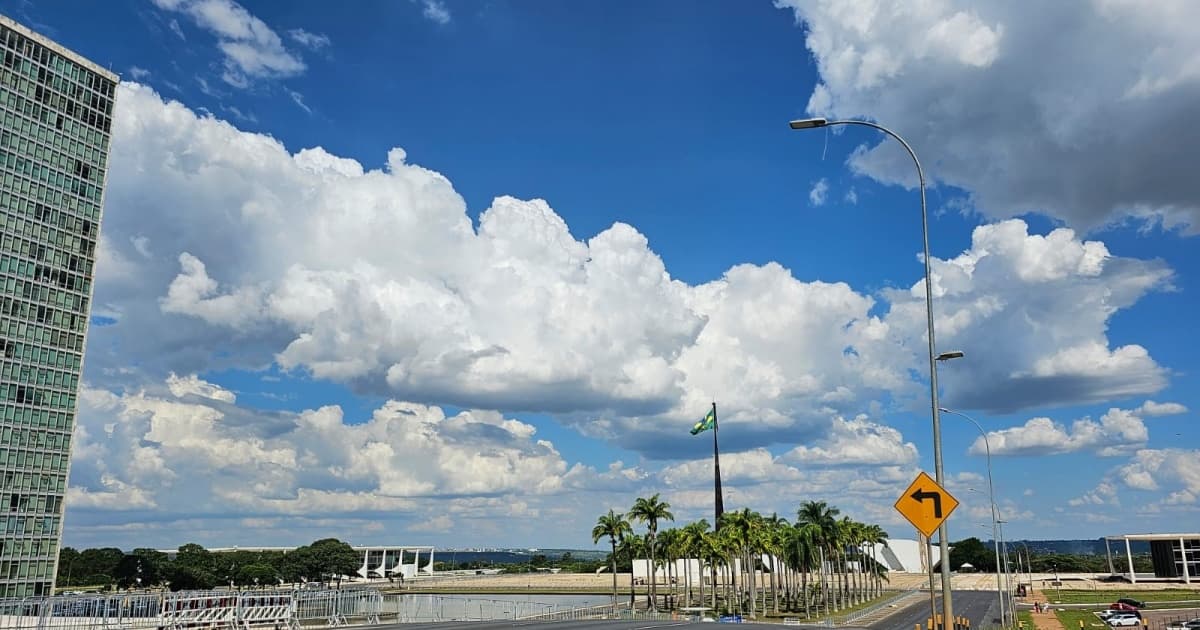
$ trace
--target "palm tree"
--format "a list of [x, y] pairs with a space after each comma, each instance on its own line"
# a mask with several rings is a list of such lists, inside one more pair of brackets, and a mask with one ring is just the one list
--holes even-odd
[[630, 610], [632, 611], [635, 605], [635, 593], [634, 572], [632, 566], [634, 560], [640, 556], [645, 555], [646, 547], [646, 542], [644, 538], [633, 533], [631, 529], [618, 538], [617, 549], [621, 556], [630, 560], [631, 566], [630, 593]]
[[703, 575], [704, 557], [702, 544], [703, 535], [709, 530], [709, 523], [704, 519], [682, 527], [682, 542], [683, 554], [686, 559], [685, 572], [686, 606], [691, 607], [691, 558], [698, 558], [700, 573], [697, 577], [699, 588], [699, 602], [704, 601]]
[[768, 555], [770, 563], [771, 579], [770, 584], [772, 595], [774, 613], [779, 615], [779, 595], [778, 591], [780, 586], [779, 561], [782, 554], [786, 533], [787, 521], [774, 512], [769, 518], [764, 519], [763, 523], [765, 527], [764, 538], [764, 549]]
[[648, 527], [648, 536], [647, 545], [650, 557], [650, 572], [649, 607], [651, 611], [656, 611], [655, 548], [658, 520], [674, 521], [674, 516], [670, 509], [670, 504], [659, 500], [659, 494], [655, 493], [650, 499], [640, 497], [636, 499], [635, 503], [629, 512], [630, 517], [646, 523]]
[[865, 527], [863, 532], [864, 538], [864, 543], [870, 546], [872, 554], [871, 574], [874, 579], [874, 585], [873, 596], [879, 596], [882, 592], [882, 582], [886, 577], [886, 568], [883, 564], [879, 562], [875, 554], [876, 545], [882, 545], [887, 548], [888, 536], [886, 531], [876, 524], [870, 524]]
[[658, 551], [662, 559], [666, 581], [669, 586], [669, 595], [663, 597], [667, 604], [668, 609], [675, 608], [675, 586], [678, 581], [675, 573], [677, 564], [676, 560], [679, 556], [682, 534], [681, 530], [674, 528], [664, 530], [658, 534]]
[[616, 513], [611, 508], [606, 515], [601, 515], [592, 531], [593, 544], [597, 543], [600, 539], [606, 536], [610, 538], [613, 596], [613, 602], [616, 603], [617, 593], [617, 540], [632, 532], [631, 526], [622, 513]]
[[800, 592], [806, 617], [811, 617], [810, 606], [812, 602], [809, 591], [808, 577], [817, 560], [821, 534], [820, 527], [812, 523], [797, 522], [793, 527], [789, 539], [789, 562], [795, 565], [801, 573], [801, 583]]
[[[826, 568], [826, 557], [832, 562], [833, 551], [837, 536], [837, 523], [836, 518], [840, 511], [823, 501], [807, 501], [801, 504], [797, 514], [797, 523], [803, 525], [814, 525], [819, 536], [817, 546], [821, 557], [819, 567], [819, 574], [823, 574]], [[826, 586], [826, 580], [822, 576], [821, 583], [825, 608], [828, 613], [831, 600], [830, 594]], [[836, 602], [834, 606], [836, 612]]]

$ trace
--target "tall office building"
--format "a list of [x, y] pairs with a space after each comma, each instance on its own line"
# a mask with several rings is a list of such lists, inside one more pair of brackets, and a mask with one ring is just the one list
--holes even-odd
[[95, 254], [106, 173], [116, 75], [7, 18], [0, 15], [0, 210], [0, 531], [0, 598], [45, 595], [53, 593], [81, 369], [90, 309]]

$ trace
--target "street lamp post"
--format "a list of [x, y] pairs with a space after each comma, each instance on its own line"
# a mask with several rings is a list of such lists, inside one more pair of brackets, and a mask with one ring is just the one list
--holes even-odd
[[1004, 562], [1005, 587], [1008, 592], [1010, 600], [1010, 610], [1014, 612], [1015, 618], [1015, 600], [1012, 599], [1012, 593], [1013, 589], [1011, 585], [1012, 581], [1007, 546], [1004, 536], [1003, 527], [1009, 521], [1001, 520], [997, 520], [1000, 538], [999, 544], [1001, 545]]
[[966, 414], [945, 408], [941, 408], [940, 412], [959, 416], [969, 421], [979, 430], [984, 441], [988, 478], [988, 491], [991, 510], [993, 535], [993, 540], [996, 551], [996, 565], [997, 585], [1000, 611], [1002, 625], [1006, 625], [1004, 599], [1004, 584], [1001, 577], [1002, 567], [1000, 551], [999, 516], [995, 497], [991, 462], [990, 447], [986, 432], [978, 422]]
[[[912, 148], [901, 136], [881, 125], [864, 120], [838, 120], [830, 121], [823, 118], [793, 120], [789, 124], [792, 129], [799, 130], [839, 125], [853, 125], [869, 127], [884, 133], [899, 142], [912, 158], [918, 174], [923, 238], [928, 354], [930, 377], [931, 407], [935, 476], [936, 482], [944, 487], [941, 429], [938, 400], [938, 393], [935, 350], [936, 346], [933, 317], [931, 263], [924, 175], [920, 162]], [[943, 619], [947, 625], [954, 619], [951, 594], [951, 576], [949, 558], [949, 546], [945, 521], [938, 528], [941, 565], [943, 608]]]
[[[996, 507], [989, 487], [989, 501], [991, 504], [991, 527], [996, 567], [997, 591], [1001, 624], [1004, 625], [1006, 618], [1003, 588], [1001, 578], [1001, 555], [998, 533], [998, 522], [996, 512]], [[968, 489], [974, 491], [974, 488]]]

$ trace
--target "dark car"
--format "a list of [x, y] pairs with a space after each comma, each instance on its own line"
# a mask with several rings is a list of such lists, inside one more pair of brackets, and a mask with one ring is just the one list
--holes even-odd
[[1118, 602], [1110, 605], [1109, 609], [1117, 613], [1122, 613], [1134, 616], [1140, 619], [1142, 617], [1140, 612], [1137, 608], [1127, 604]]
[[1145, 602], [1130, 598], [1121, 598], [1117, 600], [1117, 603], [1125, 604], [1139, 609], [1146, 608], [1147, 604]]

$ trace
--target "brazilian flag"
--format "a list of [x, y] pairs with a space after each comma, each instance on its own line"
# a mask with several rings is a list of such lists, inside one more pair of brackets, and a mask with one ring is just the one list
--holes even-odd
[[713, 429], [715, 427], [716, 419], [715, 409], [711, 409], [708, 413], [702, 420], [697, 422], [691, 430], [690, 432], [692, 435], [696, 435], [707, 430]]

